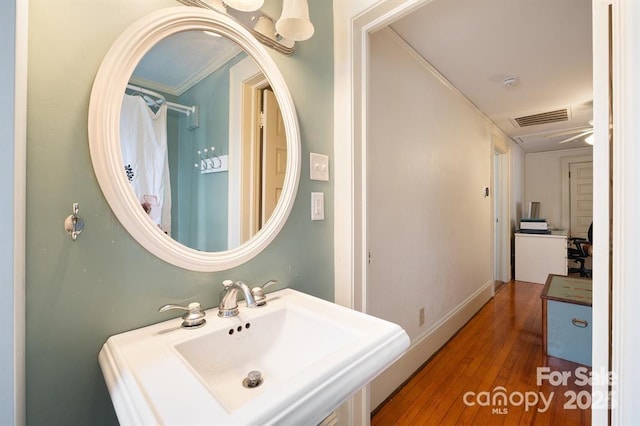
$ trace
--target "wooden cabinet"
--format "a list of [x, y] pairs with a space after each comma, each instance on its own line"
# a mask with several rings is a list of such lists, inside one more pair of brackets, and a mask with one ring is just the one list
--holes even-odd
[[567, 232], [563, 230], [559, 231], [554, 231], [550, 234], [537, 234], [515, 233], [515, 280], [544, 284], [548, 274], [567, 275]]
[[543, 351], [546, 355], [553, 356], [585, 365], [591, 366], [592, 350], [592, 280], [583, 278], [576, 278], [553, 275], [549, 275], [541, 296], [542, 302]]

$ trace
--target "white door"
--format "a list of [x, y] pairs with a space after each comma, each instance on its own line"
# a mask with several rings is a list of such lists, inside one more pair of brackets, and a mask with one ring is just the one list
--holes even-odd
[[570, 237], [587, 238], [588, 229], [593, 221], [593, 162], [570, 163]]
[[272, 90], [266, 89], [263, 95], [263, 137], [262, 204], [261, 224], [264, 225], [271, 215], [275, 208], [281, 194], [285, 176], [287, 160], [286, 134], [283, 120], [281, 112], [275, 96]]

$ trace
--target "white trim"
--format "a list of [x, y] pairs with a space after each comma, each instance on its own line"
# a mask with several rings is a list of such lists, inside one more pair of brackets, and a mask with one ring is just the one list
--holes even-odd
[[260, 75], [262, 71], [251, 57], [247, 57], [233, 66], [230, 71], [229, 124], [229, 169], [228, 234], [228, 247], [238, 246], [242, 240], [241, 235], [242, 188], [246, 185], [243, 181], [243, 165], [241, 160], [247, 153], [243, 152], [243, 123], [242, 118], [244, 109], [243, 102], [243, 82]]
[[[490, 280], [427, 330], [419, 337], [415, 339], [402, 357], [383, 372], [375, 381], [389, 386], [385, 389], [378, 389], [385, 395], [371, 395], [373, 409], [385, 400], [387, 396], [391, 393], [405, 381], [405, 371], [416, 371], [434, 354], [484, 306], [493, 296], [493, 280]], [[393, 377], [396, 382], [388, 379]]]
[[[131, 236], [150, 252], [169, 263], [190, 270], [206, 272], [226, 270], [244, 263], [265, 249], [283, 227], [292, 208], [297, 191], [301, 163], [299, 127], [294, 105], [286, 84], [275, 63], [262, 45], [245, 29], [230, 17], [197, 8], [182, 6], [159, 10], [144, 17], [125, 30], [113, 45], [105, 57], [95, 78], [89, 106], [89, 140], [91, 157], [95, 173], [103, 193], [114, 213]], [[287, 141], [287, 172], [280, 200], [267, 224], [250, 240], [237, 247], [221, 252], [202, 252], [182, 245], [158, 230], [156, 225], [150, 220], [135, 198], [122, 168], [119, 134], [120, 108], [123, 94], [129, 77], [142, 57], [156, 42], [174, 33], [188, 30], [214, 31], [229, 38], [244, 48], [263, 70], [276, 94], [285, 125]]]
[[613, 142], [612, 159], [613, 167], [612, 254], [612, 297], [611, 301], [612, 343], [611, 368], [617, 375], [618, 381], [614, 388], [614, 395], [617, 401], [617, 407], [613, 409], [611, 419], [614, 425], [625, 425], [638, 423], [637, 403], [640, 392], [640, 365], [635, 357], [640, 351], [640, 341], [637, 330], [640, 323], [640, 311], [637, 306], [640, 301], [640, 287], [637, 282], [637, 264], [640, 257], [640, 247], [637, 242], [640, 237], [640, 195], [639, 191], [640, 173], [638, 166], [640, 162], [640, 122], [637, 118], [640, 114], [640, 83], [637, 78], [640, 71], [640, 59], [637, 53], [640, 37], [640, 3], [634, 0], [613, 1], [613, 41], [612, 45], [613, 71]]
[[[609, 210], [610, 190], [609, 186], [610, 178], [609, 145], [608, 137], [609, 118], [609, 32], [608, 1], [595, 0], [593, 4], [593, 48], [594, 54], [593, 63], [594, 119], [593, 176], [593, 228], [594, 242], [593, 269], [593, 302], [592, 371], [610, 371], [609, 349], [610, 343], [609, 304], [610, 298], [609, 283], [610, 279], [609, 268], [609, 229], [610, 217]], [[592, 425], [608, 425], [609, 410], [593, 408], [592, 413]], [[609, 387], [603, 382], [593, 384], [592, 392], [606, 395]]]

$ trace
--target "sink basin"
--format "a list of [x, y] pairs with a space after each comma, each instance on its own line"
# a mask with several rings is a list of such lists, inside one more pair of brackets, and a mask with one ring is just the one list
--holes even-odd
[[[238, 333], [238, 329], [220, 330], [176, 345], [177, 351], [195, 371], [210, 390], [225, 406], [230, 413], [280, 383], [287, 383], [298, 380], [307, 373], [312, 374], [321, 367], [315, 365], [323, 360], [327, 360], [334, 348], [344, 346], [357, 335], [352, 329], [343, 327], [336, 323], [323, 322], [323, 318], [291, 305], [286, 309], [280, 309], [240, 326], [245, 328]], [[260, 371], [263, 379], [263, 385], [248, 389], [240, 385], [249, 371]], [[229, 335], [229, 330], [234, 330], [234, 334]], [[215, 353], [215, 359], [210, 355]]]
[[[355, 392], [368, 383], [405, 352], [409, 344], [408, 336], [399, 326], [290, 289], [285, 289], [268, 294], [266, 306], [251, 310], [241, 304], [239, 316], [231, 318], [217, 318], [217, 308], [207, 311], [207, 323], [199, 329], [183, 329], [179, 318], [110, 337], [101, 350], [99, 360], [120, 424], [240, 424], [244, 425], [291, 424], [318, 424]], [[259, 385], [247, 388], [245, 379], [250, 371], [258, 371], [261, 375]]]

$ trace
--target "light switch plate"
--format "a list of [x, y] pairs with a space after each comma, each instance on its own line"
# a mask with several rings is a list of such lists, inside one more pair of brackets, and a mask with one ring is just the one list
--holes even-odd
[[320, 192], [311, 192], [311, 220], [324, 220], [324, 193]]
[[328, 156], [320, 154], [314, 153], [310, 153], [310, 180], [329, 181], [329, 160]]

